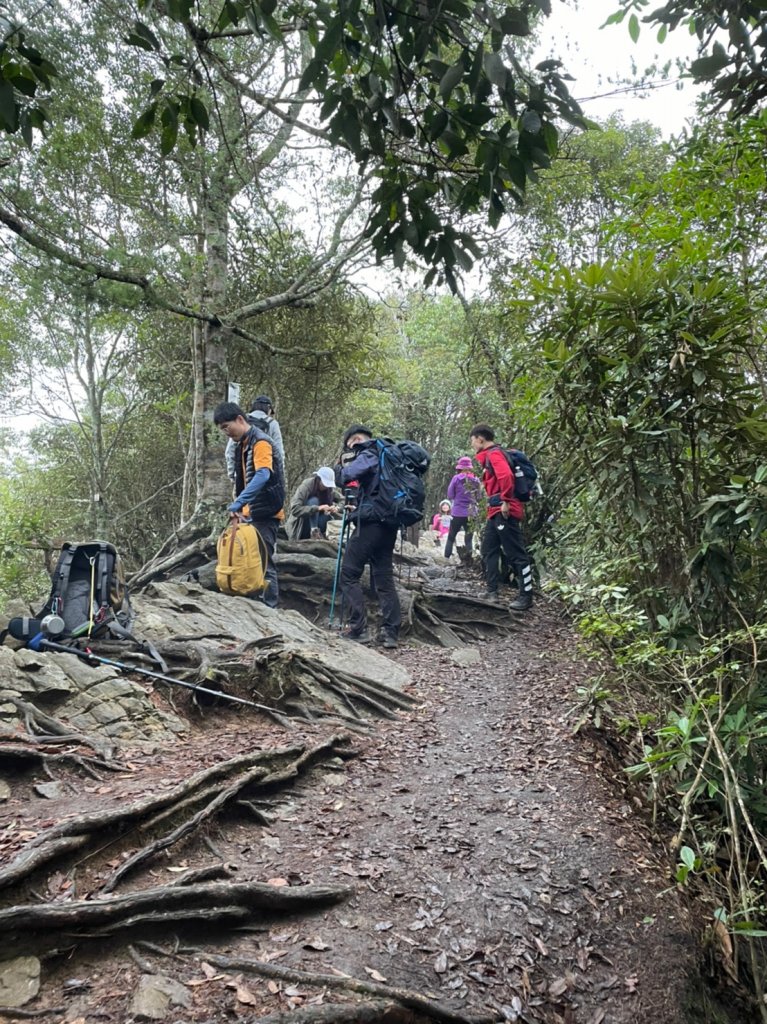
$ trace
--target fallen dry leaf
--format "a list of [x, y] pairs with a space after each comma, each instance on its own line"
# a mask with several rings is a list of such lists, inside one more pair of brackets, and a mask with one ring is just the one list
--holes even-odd
[[281, 887], [288, 886], [289, 884], [288, 880], [283, 878], [272, 878], [267, 880], [267, 884], [273, 886], [277, 887]]
[[443, 974], [447, 971], [448, 963], [446, 954], [443, 950], [437, 957], [433, 966], [435, 973], [439, 974]]
[[561, 977], [551, 983], [548, 988], [548, 993], [552, 998], [556, 998], [564, 994], [568, 988], [568, 983], [566, 977]]
[[330, 946], [324, 942], [319, 937], [315, 937], [309, 939], [303, 943], [303, 948], [315, 951], [324, 951], [330, 949]]
[[363, 967], [366, 972], [373, 980], [381, 983], [386, 982], [387, 979], [376, 970], [367, 967]]
[[243, 1004], [252, 1006], [257, 1004], [256, 996], [242, 983], [238, 983], [236, 987], [236, 997], [237, 1001]]
[[731, 938], [727, 928], [721, 920], [715, 919], [713, 926], [713, 933], [725, 961], [725, 966], [728, 972], [731, 973], [732, 962], [733, 958], [733, 947]]

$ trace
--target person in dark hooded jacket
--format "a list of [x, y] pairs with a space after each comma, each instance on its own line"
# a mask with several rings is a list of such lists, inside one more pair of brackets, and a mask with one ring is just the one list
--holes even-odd
[[347, 489], [354, 481], [358, 486], [358, 495], [351, 518], [355, 528], [347, 544], [342, 563], [340, 579], [344, 600], [349, 609], [349, 625], [344, 635], [349, 639], [362, 643], [370, 643], [372, 639], [368, 631], [365, 597], [360, 581], [366, 565], [370, 566], [382, 617], [381, 641], [384, 648], [396, 649], [401, 622], [401, 612], [393, 574], [393, 553], [399, 528], [368, 517], [366, 510], [371, 507], [367, 499], [376, 494], [379, 480], [379, 452], [371, 430], [356, 423], [346, 431], [343, 438], [343, 453], [335, 471], [338, 485]]

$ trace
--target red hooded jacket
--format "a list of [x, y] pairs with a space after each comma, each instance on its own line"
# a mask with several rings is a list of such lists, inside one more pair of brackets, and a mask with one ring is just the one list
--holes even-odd
[[[482, 482], [488, 498], [499, 495], [502, 501], [506, 501], [509, 506], [509, 516], [516, 520], [522, 520], [524, 516], [524, 509], [522, 503], [514, 496], [515, 486], [513, 473], [500, 447], [495, 445], [479, 451], [474, 456], [483, 468]], [[500, 505], [488, 505], [487, 519], [501, 513]]]

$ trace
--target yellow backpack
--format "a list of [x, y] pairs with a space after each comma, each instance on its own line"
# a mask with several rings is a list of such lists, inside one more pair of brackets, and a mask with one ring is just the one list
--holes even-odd
[[227, 594], [244, 596], [263, 591], [267, 585], [265, 574], [268, 556], [265, 546], [254, 524], [233, 520], [223, 531], [217, 543], [216, 583], [220, 591]]

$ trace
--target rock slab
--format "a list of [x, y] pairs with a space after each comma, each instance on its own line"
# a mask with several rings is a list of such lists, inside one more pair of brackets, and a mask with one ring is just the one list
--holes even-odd
[[470, 667], [483, 663], [478, 648], [468, 647], [454, 650], [451, 655], [451, 661], [462, 667]]
[[0, 1005], [8, 1007], [20, 1007], [26, 1004], [38, 994], [40, 986], [40, 974], [41, 966], [40, 962], [36, 957], [26, 956], [0, 962]]
[[190, 995], [188, 990], [180, 983], [166, 976], [160, 975], [142, 974], [140, 978], [131, 1003], [131, 1013], [137, 1020], [161, 1020], [166, 1016], [172, 1006], [188, 1007], [190, 1003]]

